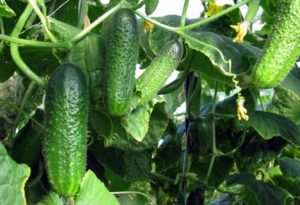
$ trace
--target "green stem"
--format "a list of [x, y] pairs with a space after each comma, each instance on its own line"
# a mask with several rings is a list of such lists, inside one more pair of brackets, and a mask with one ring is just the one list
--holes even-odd
[[[216, 137], [215, 122], [214, 116], [212, 116], [212, 155], [210, 163], [208, 169], [206, 177], [206, 183], [208, 183], [213, 167], [215, 159], [217, 155], [216, 141]], [[213, 101], [212, 113], [215, 113], [215, 110], [217, 102], [218, 83], [218, 81], [216, 81], [215, 88], [214, 96]]]
[[17, 131], [18, 124], [21, 118], [22, 114], [24, 110], [25, 105], [30, 95], [31, 95], [34, 88], [35, 84], [34, 82], [31, 82], [28, 87], [23, 97], [21, 102], [19, 111], [18, 111], [14, 124], [14, 128], [13, 135], [17, 134], [16, 133], [16, 129]]
[[173, 179], [160, 174], [155, 172], [150, 172], [150, 175], [154, 178], [156, 178], [162, 181], [166, 181], [172, 184], [176, 183], [175, 182]]
[[123, 1], [121, 1], [121, 2], [102, 15], [88, 26], [88, 27], [83, 30], [78, 34], [71, 40], [71, 43], [75, 44], [79, 42], [83, 38], [93, 29], [97, 26], [107, 18], [115, 12], [122, 7], [123, 3]]
[[[18, 44], [12, 43], [11, 44], [10, 49], [12, 57], [12, 58], [19, 68], [27, 77], [35, 82], [40, 86], [44, 87], [46, 86], [46, 82], [32, 71], [25, 63], [22, 59], [20, 55], [19, 50]], [[26, 21], [30, 15], [32, 11], [32, 8], [30, 4], [28, 4], [20, 17], [11, 34], [11, 37], [19, 38], [18, 37]]]
[[256, 15], [260, 5], [260, 0], [251, 0], [253, 1], [249, 3], [251, 4], [249, 5], [247, 13], [245, 17], [245, 21], [250, 22], [248, 23], [252, 23], [252, 22]]
[[222, 16], [232, 11], [249, 2], [253, 0], [244, 0], [226, 9], [210, 17], [202, 19], [199, 21], [192, 24], [188, 25], [184, 27], [182, 27], [176, 28], [176, 31], [181, 31], [190, 30], [200, 26], [209, 22], [213, 21]]
[[182, 9], [182, 14], [180, 22], [180, 27], [184, 27], [185, 25], [187, 11], [189, 3], [189, 0], [185, 0], [184, 2], [183, 11]]
[[87, 14], [88, 10], [88, 7], [87, 0], [79, 0], [78, 7], [78, 12], [77, 27], [81, 29], [84, 27], [84, 19]]
[[[5, 31], [2, 17], [0, 17], [0, 35], [4, 35], [5, 33]], [[1, 38], [2, 41], [0, 43], [0, 55], [3, 51], [4, 45], [4, 42]]]
[[147, 21], [149, 21], [149, 22], [154, 24], [169, 31], [175, 32], [176, 30], [176, 28], [174, 27], [169, 26], [161, 23], [151, 18], [150, 18], [142, 13], [138, 11], [135, 11], [136, 14]]
[[28, 0], [28, 1], [32, 7], [35, 12], [38, 16], [41, 21], [43, 28], [45, 31], [47, 35], [52, 42], [58, 42], [56, 38], [50, 31], [48, 28], [47, 18], [43, 15], [42, 11], [39, 9], [38, 5], [37, 5], [35, 0]]
[[32, 40], [28, 40], [20, 38], [4, 35], [0, 34], [0, 40], [3, 40], [12, 43], [28, 46], [35, 47], [52, 48], [71, 48], [72, 45], [70, 43], [66, 42], [61, 42], [57, 43], [47, 42]]

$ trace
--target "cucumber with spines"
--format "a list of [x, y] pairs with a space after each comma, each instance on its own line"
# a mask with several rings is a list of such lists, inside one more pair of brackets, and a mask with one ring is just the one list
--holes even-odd
[[85, 76], [81, 69], [72, 64], [65, 64], [58, 67], [52, 74], [50, 78], [46, 92], [45, 104], [46, 124], [46, 136], [44, 144], [44, 154], [49, 181], [55, 191], [62, 196], [71, 197], [75, 196], [79, 188], [83, 176], [84, 176], [86, 165], [87, 139], [88, 105], [88, 90]]
[[104, 75], [103, 79], [104, 101], [107, 112], [111, 115], [116, 116], [121, 116], [126, 114], [129, 110], [130, 102], [133, 96], [133, 92], [135, 85], [135, 70], [139, 55], [138, 26], [137, 20], [134, 13], [129, 9], [124, 8], [117, 11], [111, 19], [107, 29], [107, 39], [105, 61]]

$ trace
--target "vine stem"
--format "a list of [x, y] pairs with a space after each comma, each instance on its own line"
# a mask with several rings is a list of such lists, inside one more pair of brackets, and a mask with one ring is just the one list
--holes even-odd
[[[26, 64], [22, 59], [19, 52], [19, 48], [18, 44], [12, 43], [11, 44], [10, 49], [12, 57], [12, 58], [19, 68], [27, 77], [35, 82], [40, 86], [45, 87], [46, 85], [46, 81], [34, 73]], [[27, 18], [28, 19], [32, 12], [32, 7], [29, 3], [20, 17], [11, 34], [11, 37], [18, 38], [19, 35], [26, 22]]]
[[123, 1], [122, 1], [115, 6], [102, 15], [97, 19], [93, 22], [87, 27], [74, 37], [71, 41], [72, 44], [76, 44], [77, 43], [88, 34], [88, 33], [102, 22], [111, 15], [123, 6]]
[[183, 11], [182, 9], [182, 14], [180, 22], [180, 27], [184, 27], [185, 25], [187, 11], [189, 3], [189, 0], [185, 0], [184, 2]]
[[43, 28], [45, 31], [47, 35], [52, 42], [58, 42], [56, 38], [50, 31], [48, 28], [47, 22], [47, 18], [44, 16], [42, 12], [39, 8], [36, 2], [36, 0], [28, 0], [28, 1], [32, 7], [35, 12], [38, 16], [40, 18]]
[[[5, 31], [2, 17], [0, 17], [0, 35], [5, 35]], [[3, 51], [4, 45], [4, 42], [1, 38], [2, 41], [0, 43], [0, 55]]]
[[175, 29], [175, 31], [181, 31], [190, 30], [194, 28], [198, 27], [209, 22], [213, 21], [222, 16], [232, 11], [249, 2], [253, 0], [244, 0], [226, 9], [210, 17], [206, 18], [203, 19], [199, 21], [192, 24], [188, 25], [184, 27], [180, 27]]
[[148, 21], [156, 25], [169, 31], [174, 32], [180, 35], [184, 34], [183, 33], [183, 31], [190, 30], [215, 20], [220, 17], [232, 11], [249, 2], [253, 0], [244, 0], [216, 14], [210, 17], [206, 18], [204, 18], [192, 24], [182, 27], [174, 27], [166, 25], [155, 20], [149, 17], [138, 11], [135, 11], [136, 14], [147, 21]]
[[[189, 98], [193, 91], [194, 78], [192, 78], [191, 82], [188, 83], [188, 86], [186, 90], [186, 108], [187, 114], [185, 126], [185, 132], [183, 136], [183, 151], [182, 156], [183, 154], [182, 170], [182, 174], [180, 187], [179, 189], [183, 195], [185, 201], [185, 194], [187, 187], [187, 174], [189, 171], [191, 164], [191, 156], [188, 155], [188, 139], [189, 133], [190, 133], [188, 124], [191, 117], [189, 113], [189, 107], [190, 103], [189, 102]], [[189, 57], [185, 66], [185, 69], [189, 69], [192, 62], [194, 55], [194, 51]]]
[[28, 40], [20, 38], [9, 36], [1, 34], [0, 35], [0, 40], [6, 41], [12, 43], [28, 46], [35, 47], [53, 48], [71, 48], [72, 45], [70, 43], [66, 42], [61, 42], [57, 43], [47, 42], [42, 41]]
[[22, 99], [20, 106], [20, 109], [17, 114], [16, 119], [14, 124], [13, 135], [15, 135], [17, 131], [18, 124], [21, 118], [21, 116], [24, 110], [25, 105], [28, 99], [32, 93], [33, 90], [35, 86], [35, 83], [32, 81], [29, 85], [25, 93], [23, 98]]
[[135, 11], [136, 14], [147, 21], [156, 25], [169, 31], [175, 32], [176, 31], [176, 27], [169, 26], [159, 22], [145, 15], [139, 11]]
[[[206, 183], [208, 183], [213, 167], [215, 159], [217, 155], [216, 142], [216, 137], [215, 122], [215, 118], [213, 114], [212, 117], [212, 155], [210, 163], [208, 169], [206, 177]], [[216, 113], [215, 112], [215, 111], [217, 100], [218, 85], [218, 81], [216, 81], [215, 86], [214, 98], [213, 99], [212, 114]]]

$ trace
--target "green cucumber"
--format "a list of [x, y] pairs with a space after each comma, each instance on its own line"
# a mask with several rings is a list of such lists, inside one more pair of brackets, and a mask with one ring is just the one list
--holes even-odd
[[72, 64], [65, 64], [58, 67], [51, 75], [46, 92], [45, 104], [46, 124], [46, 136], [44, 144], [44, 153], [49, 181], [55, 191], [62, 196], [70, 197], [75, 196], [79, 188], [81, 180], [84, 175], [86, 166], [87, 138], [88, 108], [88, 90], [85, 76], [81, 69]]
[[104, 75], [103, 79], [104, 99], [106, 109], [110, 115], [117, 116], [121, 116], [127, 113], [129, 109], [130, 102], [133, 96], [133, 92], [135, 84], [135, 70], [138, 59], [139, 44], [138, 39], [138, 27], [137, 20], [133, 12], [128, 9], [119, 9], [114, 15], [110, 21], [107, 33], [107, 38]]
[[154, 58], [143, 74], [138, 78], [136, 88], [139, 93], [140, 91], [141, 96], [138, 103], [140, 105], [144, 104], [152, 98], [156, 94], [166, 81], [174, 69], [177, 67], [181, 60], [183, 53], [183, 47], [181, 42], [177, 41], [170, 41], [160, 50], [156, 58]]
[[252, 72], [252, 77], [254, 85], [260, 88], [271, 88], [277, 86], [284, 78], [289, 72], [298, 58], [300, 54], [300, 0], [281, 0], [278, 6], [278, 10], [273, 28], [267, 41], [265, 45], [264, 52], [261, 57], [255, 65]]

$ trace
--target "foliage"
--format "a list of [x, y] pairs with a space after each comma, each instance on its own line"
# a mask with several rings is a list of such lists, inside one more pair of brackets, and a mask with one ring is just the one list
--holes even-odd
[[[204, 10], [198, 19], [186, 19], [188, 0], [183, 6], [183, 14], [153, 17], [160, 0], [113, 0], [105, 6], [96, 0], [69, 1], [33, 0], [1, 0], [0, 5], [0, 191], [0, 205], [36, 204], [41, 205], [72, 205], [97, 204], [124, 205], [147, 204], [151, 205], [232, 204], [262, 205], [266, 204], [287, 205], [300, 203], [300, 150], [300, 73], [297, 61], [285, 79], [280, 79], [280, 84], [267, 90], [258, 89], [252, 82], [253, 67], [264, 52], [264, 45], [276, 21], [278, 0], [240, 0], [231, 5], [220, 6], [210, 1], [202, 1]], [[59, 195], [52, 188], [47, 175], [44, 157], [44, 144], [46, 127], [44, 109], [45, 86], [56, 67], [65, 63], [71, 63], [81, 68], [88, 83], [87, 91], [89, 95], [87, 145], [87, 165], [76, 196], [67, 198]], [[143, 82], [160, 82], [139, 86], [140, 77], [135, 77], [128, 110], [120, 116], [112, 116], [106, 109], [105, 80], [107, 58], [106, 37], [116, 29], [109, 24], [111, 17], [120, 8], [129, 8], [138, 19], [138, 49], [138, 71], [146, 70]], [[251, 7], [251, 3], [260, 5], [263, 11], [262, 15], [247, 14], [264, 22], [262, 29], [254, 31], [251, 20], [243, 18], [240, 6], [245, 5]], [[168, 54], [158, 61], [169, 43], [176, 42], [184, 47], [171, 63], [169, 58], [176, 51], [167, 49]], [[178, 74], [168, 84], [164, 81], [173, 70]], [[234, 37], [246, 34], [242, 42], [234, 42]], [[123, 64], [129, 57], [118, 59]], [[249, 25], [244, 31], [239, 25]], [[155, 71], [147, 71], [155, 64]], [[150, 96], [142, 98], [146, 91]]]

